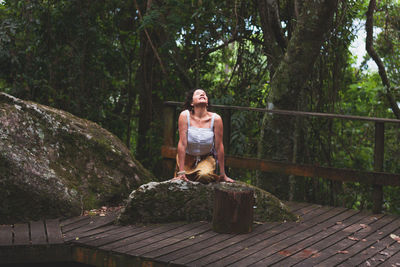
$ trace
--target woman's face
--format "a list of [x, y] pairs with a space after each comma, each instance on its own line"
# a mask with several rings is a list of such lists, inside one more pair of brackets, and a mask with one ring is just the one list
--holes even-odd
[[206, 94], [203, 90], [199, 89], [197, 89], [193, 94], [192, 100], [192, 104], [193, 106], [199, 104], [208, 104], [208, 98]]

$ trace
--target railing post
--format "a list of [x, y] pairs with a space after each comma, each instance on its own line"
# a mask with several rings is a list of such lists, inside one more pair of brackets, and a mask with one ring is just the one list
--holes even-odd
[[222, 113], [223, 125], [223, 141], [225, 154], [229, 154], [230, 143], [231, 129], [231, 110], [229, 109], [223, 109]]
[[[163, 146], [170, 147], [174, 146], [175, 132], [175, 124], [176, 126], [175, 117], [175, 107], [171, 105], [164, 105], [163, 111], [164, 123], [163, 138], [164, 136], [164, 142]], [[173, 159], [163, 158], [162, 164], [163, 170], [163, 174], [164, 178], [168, 179], [173, 178], [174, 169], [175, 167], [175, 160]]]
[[[375, 138], [374, 161], [374, 171], [378, 172], [382, 172], [383, 170], [384, 154], [384, 123], [382, 122], [375, 122]], [[383, 197], [383, 189], [382, 185], [373, 185], [373, 212], [376, 213], [381, 213], [382, 211]]]

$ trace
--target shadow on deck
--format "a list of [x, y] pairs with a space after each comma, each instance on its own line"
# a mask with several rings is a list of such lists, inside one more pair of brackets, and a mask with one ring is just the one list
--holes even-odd
[[116, 214], [111, 213], [104, 217], [90, 216], [77, 217], [61, 221], [55, 220], [0, 226], [0, 264], [28, 262], [76, 262], [99, 266], [257, 266], [400, 266], [400, 243], [395, 240], [400, 234], [400, 217], [381, 214], [377, 215], [343, 208], [337, 208], [305, 203], [287, 203], [293, 212], [301, 216], [301, 221], [295, 222], [255, 224], [252, 233], [239, 235], [229, 234], [218, 234], [212, 231], [210, 222], [180, 223], [140, 226], [118, 226], [113, 224]]

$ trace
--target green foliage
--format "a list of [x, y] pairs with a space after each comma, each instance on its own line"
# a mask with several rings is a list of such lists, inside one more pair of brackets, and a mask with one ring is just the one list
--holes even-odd
[[[162, 142], [162, 102], [166, 100], [183, 100], [185, 91], [200, 87], [208, 91], [214, 104], [271, 108], [270, 59], [281, 55], [267, 55], [257, 1], [189, 1], [167, 0], [162, 2], [137, 0], [140, 16], [134, 1], [44, 0], [27, 1], [19, 0], [5, 0], [0, 5], [0, 89], [21, 98], [31, 100], [62, 109], [99, 123], [130, 145], [132, 152], [146, 151], [139, 160], [155, 173], [159, 175], [161, 162], [160, 149]], [[272, 120], [287, 122], [288, 117], [251, 112], [232, 111], [229, 154], [292, 161], [277, 153], [285, 146], [292, 146], [297, 140], [296, 162], [365, 170], [373, 170], [374, 124], [360, 121], [302, 118], [297, 120], [297, 138], [294, 133], [285, 144], [278, 143], [279, 135]], [[392, 118], [379, 75], [354, 67], [355, 58], [348, 49], [354, 40], [357, 27], [363, 25], [369, 1], [341, 0], [330, 31], [320, 50], [318, 59], [303, 90], [298, 89], [297, 104], [299, 110], [376, 117]], [[375, 41], [377, 51], [382, 58], [392, 84], [396, 99], [400, 99], [399, 82], [400, 47], [399, 32], [400, 10], [397, 1], [380, 1], [375, 17], [375, 24], [380, 30]], [[296, 179], [295, 199], [360, 208], [371, 208], [370, 188], [361, 184], [344, 184], [339, 192], [334, 192], [335, 183], [321, 179], [306, 179]], [[400, 141], [398, 126], [386, 125], [384, 171], [400, 173], [400, 158], [398, 145]], [[280, 23], [285, 37], [289, 41], [296, 24], [293, 1], [279, 1]], [[397, 212], [399, 188], [385, 188], [385, 207], [392, 212]], [[285, 178], [267, 183], [269, 191], [285, 198], [289, 190]], [[255, 182], [254, 177], [270, 177], [253, 171], [232, 169], [229, 174], [236, 179]]]

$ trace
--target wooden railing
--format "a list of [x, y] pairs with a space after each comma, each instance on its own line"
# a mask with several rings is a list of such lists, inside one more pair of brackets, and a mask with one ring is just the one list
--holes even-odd
[[[292, 116], [320, 117], [331, 119], [359, 120], [373, 122], [375, 123], [374, 171], [364, 171], [349, 169], [316, 166], [312, 165], [298, 164], [261, 159], [232, 156], [227, 153], [225, 165], [236, 168], [241, 168], [265, 171], [297, 176], [318, 178], [322, 178], [345, 182], [358, 182], [373, 185], [373, 212], [377, 213], [381, 213], [383, 198], [383, 186], [387, 185], [392, 186], [400, 186], [400, 174], [396, 174], [383, 172], [384, 152], [384, 128], [385, 123], [393, 123], [400, 124], [400, 120], [335, 114], [294, 111], [280, 110], [273, 110], [257, 108], [233, 106], [213, 105], [213, 107], [221, 110], [221, 114], [224, 122], [224, 141], [225, 150], [229, 153], [231, 111], [236, 110], [262, 112]], [[161, 152], [163, 159], [163, 173], [168, 177], [172, 177], [174, 171], [176, 154], [175, 136], [177, 124], [176, 107], [182, 105], [182, 103], [169, 101], [164, 103], [164, 144]]]

